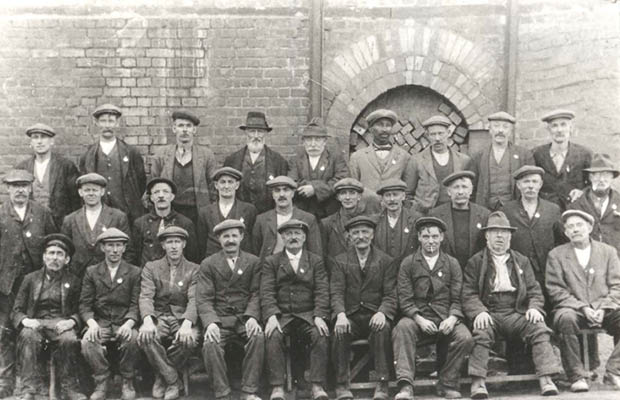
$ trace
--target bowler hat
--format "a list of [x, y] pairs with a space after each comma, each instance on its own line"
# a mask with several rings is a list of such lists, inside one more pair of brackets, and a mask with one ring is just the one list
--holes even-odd
[[200, 119], [188, 110], [177, 110], [172, 113], [172, 120], [174, 121], [178, 119], [182, 119], [187, 120], [191, 122], [197, 127], [200, 123]]
[[296, 182], [291, 178], [287, 176], [282, 175], [274, 178], [266, 182], [266, 186], [269, 188], [273, 188], [279, 186], [287, 186], [293, 189], [297, 189], [298, 186]]
[[481, 230], [499, 229], [512, 231], [516, 231], [518, 228], [511, 226], [509, 221], [505, 214], [501, 211], [495, 211], [489, 215], [486, 226], [481, 228]]
[[215, 235], [219, 235], [220, 233], [225, 231], [229, 229], [235, 229], [233, 228], [239, 229], [242, 231], [246, 230], [245, 229], [245, 225], [241, 220], [233, 219], [227, 219], [219, 223], [213, 228], [213, 232]]
[[147, 184], [146, 188], [148, 193], [150, 194], [153, 187], [154, 186], [158, 183], [164, 183], [171, 187], [172, 193], [176, 195], [177, 191], [177, 189], [176, 185], [172, 180], [162, 177], [155, 177], [150, 180]]
[[406, 191], [407, 187], [406, 183], [399, 179], [394, 178], [390, 178], [385, 180], [380, 183], [376, 191], [377, 195], [381, 195], [388, 191], [392, 191], [396, 190], [401, 191]]
[[277, 229], [278, 233], [282, 233], [284, 231], [288, 229], [302, 229], [306, 233], [308, 232], [309, 228], [307, 223], [303, 221], [296, 219], [289, 219], [289, 220], [279, 225]]
[[102, 187], [106, 187], [107, 186], [107, 182], [106, 178], [96, 173], [89, 173], [79, 176], [76, 180], [76, 185], [78, 188], [85, 184], [90, 183], [96, 184]]
[[264, 112], [251, 111], [247, 113], [246, 120], [246, 124], [239, 126], [239, 129], [245, 130], [248, 129], [262, 129], [271, 132], [272, 128], [268, 126]]
[[310, 122], [304, 129], [302, 133], [301, 137], [329, 137], [327, 130], [323, 123], [322, 118], [318, 117], [314, 117]]
[[226, 175], [226, 176], [230, 176], [238, 180], [242, 180], [242, 172], [234, 168], [226, 166], [218, 169], [214, 172], [212, 176], [212, 180], [215, 181], [219, 180], [220, 177]]
[[178, 226], [173, 225], [169, 225], [157, 233], [157, 238], [161, 241], [169, 237], [179, 237], [187, 241], [189, 235], [187, 231], [183, 228]]
[[475, 176], [476, 176], [474, 172], [466, 170], [461, 171], [453, 172], [443, 179], [442, 184], [444, 186], [448, 187], [453, 182], [458, 179], [463, 178], [469, 178], [472, 182], [475, 180]]
[[504, 111], [500, 111], [492, 114], [487, 117], [488, 121], [505, 121], [514, 124], [516, 123], [516, 118]]
[[590, 167], [582, 170], [589, 173], [598, 172], [610, 172], [613, 174], [614, 178], [620, 175], [620, 171], [616, 168], [611, 160], [609, 155], [604, 153], [597, 153], [593, 155]]
[[34, 179], [33, 175], [29, 172], [25, 170], [17, 169], [12, 169], [7, 172], [3, 179], [6, 184], [25, 183], [33, 183]]
[[421, 217], [417, 219], [414, 224], [415, 230], [419, 232], [425, 227], [430, 226], [435, 226], [439, 228], [443, 232], [447, 231], [446, 225], [444, 221], [438, 218], [429, 216], [427, 217]]
[[31, 137], [33, 134], [38, 133], [43, 134], [49, 137], [53, 137], [57, 134], [56, 133], [51, 127], [45, 124], [41, 123], [37, 123], [27, 128], [26, 132], [25, 132], [27, 136]]
[[532, 175], [533, 174], [537, 174], [541, 176], [542, 177], [544, 177], [545, 172], [543, 168], [537, 166], [529, 165], [523, 165], [523, 166], [516, 170], [513, 174], [513, 179], [518, 180], [526, 176]]
[[577, 216], [581, 218], [587, 222], [591, 225], [594, 225], [595, 221], [594, 217], [590, 214], [581, 210], [575, 209], [569, 209], [562, 213], [561, 218], [563, 223], [565, 223], [568, 218], [572, 216]]
[[573, 111], [568, 110], [564, 109], [556, 109], [546, 114], [541, 117], [541, 120], [548, 123], [555, 119], [562, 118], [571, 120], [574, 119], [575, 115]]
[[95, 243], [114, 242], [129, 242], [129, 237], [126, 233], [116, 228], [112, 227], [107, 229], [98, 236]]
[[398, 118], [396, 113], [391, 110], [385, 109], [379, 109], [370, 113], [366, 118], [367, 123], [370, 128], [373, 124], [377, 121], [384, 118], [390, 120], [393, 126], [397, 122]]
[[422, 122], [423, 127], [427, 128], [431, 126], [438, 125], [446, 127], [448, 127], [452, 125], [452, 123], [448, 118], [443, 115], [434, 115]]
[[44, 250], [51, 246], [57, 246], [61, 248], [71, 257], [74, 253], [75, 249], [74, 245], [69, 237], [61, 233], [56, 233], [52, 234], [44, 236]]
[[340, 180], [334, 184], [334, 190], [337, 194], [340, 190], [349, 189], [362, 193], [364, 189], [362, 183], [357, 180], [353, 178], [348, 177]]
[[99, 118], [100, 115], [105, 114], [111, 114], [115, 115], [119, 117], [123, 114], [120, 108], [112, 104], [106, 103], [108, 104], [105, 104], [101, 105], [94, 110], [92, 114], [94, 118]]
[[346, 222], [345, 226], [345, 230], [348, 231], [354, 227], [357, 226], [361, 225], [368, 226], [374, 229], [376, 226], [376, 221], [372, 218], [368, 216], [364, 215], [359, 215], [357, 216], [352, 218], [348, 221]]

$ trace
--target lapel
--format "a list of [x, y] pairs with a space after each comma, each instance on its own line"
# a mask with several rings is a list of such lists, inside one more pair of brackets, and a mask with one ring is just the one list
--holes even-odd
[[[88, 223], [85, 212], [85, 206], [83, 206], [76, 215], [76, 222], [78, 229], [81, 233], [82, 239], [90, 244], [90, 245], [94, 245], [94, 242], [90, 243], [89, 239], [91, 236], [88, 231], [89, 227], [88, 228]], [[96, 237], [98, 235], [92, 235]], [[95, 228], [97, 228], [96, 223]]]
[[509, 174], [511, 183], [511, 187], [514, 185], [513, 172], [517, 170], [520, 166], [522, 161], [520, 160], [520, 156], [516, 148], [509, 141], [507, 149], [507, 154], [509, 157]]
[[[279, 268], [283, 270], [284, 271], [286, 275], [290, 275], [294, 277], [296, 276], [295, 271], [294, 271], [286, 253], [284, 249], [280, 254], [279, 259]], [[301, 264], [301, 259], [300, 261], [300, 266]]]
[[111, 226], [112, 222], [112, 212], [109, 206], [103, 204], [101, 213], [95, 226], [95, 228], [98, 232], [102, 232]]
[[[556, 167], [550, 155], [551, 143], [547, 143], [542, 149], [542, 158], [541, 160], [542, 166], [546, 173], [548, 173], [556, 177], [559, 177], [564, 169], [564, 166], [560, 171], [560, 173], [557, 172]], [[570, 142], [569, 144], [569, 152], [570, 150]], [[566, 165], [566, 159], [564, 163]], [[567, 157], [568, 159], [568, 152]]]
[[68, 273], [66, 268], [63, 268], [62, 274], [61, 287], [61, 309], [64, 314], [67, 305], [66, 303], [69, 291], [71, 290], [71, 286], [72, 282], [70, 273]]
[[49, 190], [50, 194], [53, 193], [59, 177], [60, 176], [59, 171], [59, 164], [57, 155], [54, 153], [52, 153], [48, 167], [49, 169]]
[[[176, 145], [171, 145], [166, 148], [164, 152], [164, 160], [161, 175], [170, 179], [173, 177], [173, 167], [175, 162], [176, 154], [175, 155], [176, 149]], [[194, 157], [193, 153], [191, 157]]]
[[479, 221], [483, 218], [480, 214], [481, 209], [477, 208], [475, 204], [470, 202], [470, 218], [469, 222], [470, 226], [469, 243], [469, 252], [472, 256], [474, 253], [480, 230], [482, 226], [478, 227], [478, 224], [484, 223]]
[[[270, 236], [274, 238], [274, 240], [277, 236], [277, 231], [276, 227], [277, 221], [275, 209], [271, 209], [268, 213], [266, 217], [266, 226], [268, 231], [268, 235], [265, 236]], [[293, 217], [291, 218], [295, 218], [295, 208], [293, 208]]]
[[[27, 228], [33, 220], [34, 214], [33, 216], [32, 201], [28, 199], [26, 210], [22, 224], [23, 229], [27, 229]], [[16, 217], [19, 221], [19, 218], [16, 213], [15, 214]], [[26, 235], [28, 235], [29, 231], [26, 231]], [[14, 208], [12, 206], [13, 212], [15, 212]]]
[[117, 138], [117, 149], [119, 156], [119, 160], [121, 168], [121, 176], [126, 179], [129, 168], [129, 152], [126, 144], [119, 138]]
[[[99, 275], [99, 279], [108, 289], [112, 289], [113, 287], [114, 286], [107, 268], [107, 265], [105, 261], [103, 261], [98, 265], [97, 270], [97, 274]], [[119, 265], [119, 268], [117, 272], [117, 277], [114, 278], [118, 278], [121, 268]]]
[[297, 276], [301, 279], [305, 278], [306, 275], [310, 273], [310, 264], [308, 258], [309, 258], [308, 253], [307, 251], [302, 250], [302, 254], [299, 263], [298, 267]]
[[[355, 279], [358, 287], [362, 287], [363, 279], [361, 269], [357, 255], [356, 250], [352, 247], [347, 250], [347, 263], [346, 265], [349, 270], [350, 274], [349, 275], [354, 279]], [[369, 259], [367, 262], [368, 263]]]
[[[227, 284], [231, 278], [232, 272], [229, 266], [225, 256], [222, 249], [218, 254], [218, 256], [215, 261], [214, 266], [216, 271], [221, 275], [224, 280]], [[237, 264], [240, 262], [237, 260]]]
[[99, 147], [99, 140], [97, 142], [89, 146], [86, 152], [84, 159], [84, 167], [85, 171], [80, 171], [80, 173], [85, 173], [94, 172], [96, 169], [97, 158], [97, 154]]
[[[446, 226], [445, 238], [444, 242], [446, 243], [447, 251], [452, 254], [456, 253], [455, 252], [454, 243], [455, 238], [454, 237], [454, 230], [452, 214], [452, 206], [448, 202], [444, 212], [439, 212], [439, 218], [445, 222]], [[471, 210], [470, 212], [470, 225], [471, 223]]]
[[401, 250], [404, 250], [406, 248], [411, 232], [410, 233], [409, 222], [410, 214], [408, 209], [403, 207], [397, 225], [402, 231], [401, 236]]
[[[369, 163], [375, 170], [380, 171], [382, 170], [381, 166], [374, 150], [371, 143], [371, 145], [367, 147], [362, 150], [364, 153], [366, 157], [365, 156], [366, 159]], [[388, 160], [392, 157], [393, 147], [388, 156]]]
[[240, 279], [243, 275], [247, 269], [249, 265], [247, 258], [244, 253], [240, 251], [238, 257], [236, 261], [234, 273], [232, 270], [231, 273], [232, 275], [230, 279], [230, 285], [232, 285]]
[[43, 279], [45, 279], [45, 268], [41, 268], [34, 279], [33, 296], [34, 304], [35, 309], [36, 309], [41, 294], [43, 283]]
[[480, 176], [476, 178], [485, 185], [484, 190], [487, 191], [489, 190], [490, 182], [489, 178], [490, 164], [490, 157], [492, 157], [492, 145], [490, 144], [481, 152], [481, 167], [479, 171]]
[[[420, 154], [422, 167], [426, 170], [428, 174], [432, 179], [433, 183], [438, 184], [434, 169], [432, 155], [430, 146]], [[450, 155], [453, 159], [454, 170], [457, 170], [456, 165], [454, 162], [455, 160], [451, 151]]]
[[[567, 251], [564, 254], [564, 258], [567, 260], [566, 265], [568, 265], [572, 273], [577, 277], [580, 282], [588, 282], [586, 271], [580, 265], [575, 253], [574, 247], [571, 245], [567, 247]], [[592, 257], [591, 253], [589, 264], [591, 263]]]
[[609, 201], [606, 209], [601, 218], [601, 221], [609, 216], [609, 214], [613, 214], [615, 212], [619, 212], [620, 204], [620, 202], [618, 198], [618, 192], [612, 189], [609, 196]]
[[[112, 283], [112, 287], [115, 288], [120, 285], [126, 280], [126, 276], [129, 272], [129, 268], [127, 264], [122, 259], [121, 262], [114, 278], [114, 280]], [[107, 274], [109, 279], [109, 274]]]
[[370, 253], [366, 262], [365, 269], [364, 267], [365, 273], [362, 277], [361, 268], [359, 262], [357, 258], [357, 254], [355, 254], [357, 262], [357, 269], [362, 279], [362, 290], [370, 284], [376, 277], [380, 275], [376, 269], [380, 267], [376, 261], [376, 252], [374, 246], [371, 245]]
[[599, 253], [599, 248], [594, 241], [591, 241], [591, 251], [590, 258], [585, 272], [587, 277], [587, 284], [589, 288], [592, 284], [595, 276], [595, 267], [597, 267], [597, 262], [602, 259], [601, 255]]
[[318, 173], [320, 178], [323, 179], [329, 168], [330, 163], [331, 159], [330, 158], [330, 154], [327, 148], [326, 148], [321, 155], [317, 164]]
[[192, 164], [193, 180], [194, 184], [198, 190], [194, 191], [197, 198], [200, 188], [200, 184], [203, 180], [201, 179], [203, 174], [206, 170], [204, 165], [206, 160], [199, 148], [198, 148], [195, 143], [192, 146]]

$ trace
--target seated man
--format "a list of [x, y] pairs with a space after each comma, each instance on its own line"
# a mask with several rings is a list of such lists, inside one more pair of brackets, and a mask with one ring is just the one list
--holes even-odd
[[577, 334], [581, 328], [592, 327], [603, 327], [614, 339], [615, 346], [607, 362], [604, 381], [620, 390], [620, 261], [614, 247], [590, 238], [595, 222], [595, 218], [581, 210], [567, 210], [562, 215], [565, 232], [570, 242], [557, 247], [549, 253], [546, 270], [546, 285], [553, 307], [555, 329], [559, 336], [563, 365], [571, 385], [571, 391], [580, 392], [589, 390], [587, 379], [588, 375], [581, 360], [579, 342]]
[[13, 311], [13, 321], [15, 328], [19, 330], [17, 353], [19, 361], [23, 400], [34, 400], [37, 389], [41, 383], [38, 368], [44, 340], [54, 343], [54, 361], [60, 368], [61, 385], [66, 397], [72, 400], [87, 399], [78, 389], [74, 367], [79, 356], [80, 346], [77, 336], [80, 321], [78, 311], [80, 288], [80, 280], [67, 269], [74, 248], [69, 238], [61, 234], [52, 234], [45, 237], [43, 259], [44, 267], [25, 276], [15, 300]]
[[305, 250], [304, 245], [309, 228], [305, 222], [295, 219], [291, 219], [279, 226], [278, 230], [284, 242], [284, 250], [266, 258], [262, 266], [260, 292], [262, 317], [267, 321], [265, 328], [267, 365], [269, 383], [272, 387], [271, 400], [284, 400], [285, 396], [283, 388], [285, 376], [284, 336], [290, 336], [295, 344], [302, 340], [310, 345], [310, 370], [309, 379], [312, 384], [312, 400], [327, 400], [328, 396], [323, 388], [327, 376], [328, 342], [329, 329], [326, 323], [329, 317], [329, 284], [321, 256]]
[[346, 227], [353, 246], [346, 252], [338, 256], [330, 263], [331, 279], [330, 289], [332, 312], [336, 318], [334, 332], [336, 337], [332, 342], [332, 357], [336, 371], [336, 394], [338, 399], [352, 399], [354, 395], [349, 391], [350, 381], [350, 363], [351, 341], [362, 338], [368, 339], [378, 381], [373, 399], [387, 399], [390, 370], [391, 328], [397, 309], [396, 288], [397, 266], [391, 257], [373, 245], [375, 226], [374, 220], [366, 216], [357, 216], [347, 222]]
[[245, 229], [244, 223], [235, 219], [227, 219], [216, 225], [213, 230], [220, 242], [221, 250], [205, 259], [200, 266], [197, 291], [197, 300], [198, 312], [205, 330], [203, 349], [203, 360], [210, 384], [217, 399], [231, 400], [231, 390], [228, 379], [225, 357], [225, 348], [230, 342], [240, 344], [245, 351], [242, 367], [241, 389], [244, 395], [242, 400], [261, 400], [256, 396], [262, 374], [264, 355], [264, 336], [260, 323], [260, 261], [257, 257], [240, 249]]
[[550, 376], [560, 371], [560, 365], [556, 359], [550, 343], [551, 330], [544, 323], [544, 299], [540, 286], [536, 280], [531, 264], [528, 258], [510, 248], [511, 233], [517, 228], [512, 227], [504, 213], [499, 210], [489, 215], [487, 225], [483, 228], [487, 242], [487, 248], [477, 253], [468, 261], [463, 273], [462, 306], [464, 314], [473, 325], [473, 335], [475, 344], [469, 360], [469, 373], [472, 377], [471, 390], [471, 397], [477, 399], [489, 398], [485, 383], [490, 349], [498, 334], [513, 338], [519, 337], [530, 347], [540, 386], [542, 395], [557, 395], [558, 391]]
[[413, 381], [415, 377], [416, 348], [419, 342], [433, 341], [437, 343], [439, 371], [436, 389], [438, 395], [450, 399], [460, 398], [459, 385], [460, 372], [465, 359], [470, 353], [474, 344], [471, 334], [465, 324], [461, 323], [464, 318], [461, 309], [461, 296], [462, 278], [461, 267], [456, 259], [443, 252], [440, 248], [447, 226], [442, 220], [432, 217], [423, 217], [416, 220], [415, 227], [420, 245], [417, 253], [407, 256], [402, 262], [398, 277], [398, 300], [403, 316], [393, 331], [393, 346], [395, 357], [396, 378], [400, 388], [395, 400], [413, 400]]
[[81, 341], [82, 354], [92, 369], [96, 386], [89, 399], [93, 400], [105, 400], [109, 378], [111, 373], [104, 346], [108, 348], [112, 342], [116, 342], [119, 352], [119, 372], [123, 379], [122, 390], [122, 400], [135, 400], [135, 391], [133, 385], [134, 373], [138, 357], [137, 332], [134, 327], [139, 318], [138, 301], [140, 289], [140, 268], [130, 264], [122, 259], [129, 237], [117, 228], [109, 228], [97, 237], [97, 243], [105, 256], [103, 261], [87, 268], [83, 279], [79, 305], [80, 317], [88, 327]]
[[182, 368], [197, 347], [198, 336], [195, 294], [198, 265], [187, 260], [183, 255], [189, 234], [185, 229], [177, 226], [168, 226], [157, 234], [165, 255], [162, 259], [148, 262], [142, 271], [139, 310], [144, 322], [139, 330], [138, 343], [155, 371], [155, 380], [152, 390], [152, 398], [157, 399], [173, 400], [179, 397], [179, 377], [177, 371]]

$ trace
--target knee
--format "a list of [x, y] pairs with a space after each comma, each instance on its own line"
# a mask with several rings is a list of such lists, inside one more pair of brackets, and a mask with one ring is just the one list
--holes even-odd
[[555, 330], [559, 333], [576, 333], [579, 329], [578, 316], [577, 312], [571, 310], [571, 311], [562, 312], [562, 314], [558, 315], [555, 320], [554, 323]]
[[462, 329], [464, 330], [458, 330], [454, 338], [453, 343], [457, 346], [469, 349], [473, 348], [474, 344], [474, 339], [471, 334], [467, 329]]
[[78, 346], [79, 342], [79, 341], [74, 331], [70, 330], [72, 331], [66, 331], [62, 333], [62, 334], [58, 336], [58, 343], [60, 347], [65, 348], [73, 348], [74, 346]]
[[94, 352], [98, 350], [101, 346], [101, 344], [84, 339], [81, 339], [80, 344], [81, 350], [83, 354], [93, 353]]
[[34, 329], [28, 328], [24, 328], [20, 331], [19, 335], [19, 339], [22, 343], [27, 344], [36, 344], [42, 341], [42, 337], [39, 332]]
[[276, 329], [267, 337], [266, 342], [269, 344], [279, 344], [283, 343], [283, 335], [280, 331]]
[[265, 336], [263, 332], [259, 332], [252, 336], [248, 339], [248, 345], [251, 346], [260, 346], [264, 345], [265, 340]]
[[473, 339], [475, 343], [493, 344], [494, 340], [494, 335], [491, 327], [486, 327], [488, 328], [480, 329], [474, 329], [472, 333]]

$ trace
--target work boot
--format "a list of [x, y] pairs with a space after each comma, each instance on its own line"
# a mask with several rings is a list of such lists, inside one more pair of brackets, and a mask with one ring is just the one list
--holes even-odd
[[126, 379], [128, 378], [123, 378], [121, 400], [135, 400], [136, 396], [136, 394], [133, 383], [133, 379], [132, 378]]
[[261, 400], [260, 396], [259, 398], [255, 393], [244, 393], [243, 396], [243, 400]]
[[609, 372], [606, 372], [602, 381], [606, 384], [610, 385], [616, 390], [620, 390], [620, 376], [613, 374]]
[[459, 399], [462, 397], [461, 393], [457, 390], [450, 388], [447, 387], [439, 383], [436, 386], [436, 392], [439, 397], [442, 397], [448, 399]]
[[163, 377], [159, 374], [156, 374], [155, 380], [152, 389], [152, 398], [156, 400], [158, 400], [164, 398], [166, 387]]
[[81, 394], [77, 381], [74, 379], [64, 379], [61, 384], [62, 390], [65, 396], [69, 400], [86, 400], [87, 398], [82, 392]]
[[22, 393], [21, 397], [20, 395], [20, 400], [35, 400], [35, 394], [30, 392], [24, 392], [26, 393]]
[[328, 400], [328, 397], [322, 386], [319, 384], [313, 383], [312, 386], [312, 399], [315, 400]]
[[395, 400], [412, 400], [414, 399], [413, 388], [411, 384], [407, 383], [403, 384], [399, 391], [395, 396]]
[[179, 398], [179, 388], [178, 381], [168, 386], [167, 385], [164, 396], [164, 400], [175, 400]]
[[2, 386], [4, 387], [0, 387], [0, 399], [4, 399], [4, 398], [13, 396], [13, 391], [10, 387]]
[[271, 393], [270, 400], [285, 400], [285, 395], [283, 386], [279, 385], [278, 386], [274, 386]]
[[541, 395], [544, 396], [554, 396], [559, 394], [558, 390], [556, 386], [552, 380], [550, 376], [542, 376], [539, 378], [539, 382], [541, 390]]
[[471, 389], [471, 399], [488, 399], [488, 393], [485, 382], [485, 379], [477, 377], [478, 378], [472, 378]]
[[353, 396], [352, 392], [348, 389], [346, 385], [342, 384], [337, 384], [335, 389], [336, 395], [336, 399], [339, 400], [352, 400]]
[[383, 381], [382, 381], [377, 382], [377, 383], [373, 397], [373, 400], [387, 400], [389, 396], [388, 387], [388, 383]]
[[570, 387], [571, 392], [585, 392], [589, 391], [589, 386], [587, 382], [584, 378], [582, 378], [572, 383]]
[[95, 389], [91, 395], [89, 400], [104, 400], [106, 399], [108, 380], [104, 379], [99, 382], [97, 382]]

